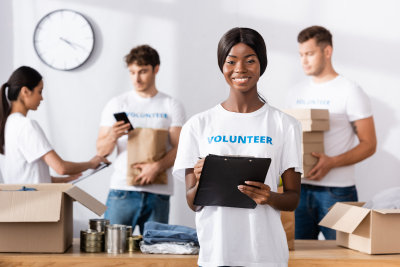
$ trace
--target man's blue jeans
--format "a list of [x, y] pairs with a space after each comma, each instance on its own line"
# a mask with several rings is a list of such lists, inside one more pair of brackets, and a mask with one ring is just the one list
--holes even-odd
[[118, 190], [111, 189], [109, 193], [106, 205], [107, 209], [104, 217], [110, 220], [110, 224], [115, 224], [132, 225], [133, 229], [137, 224], [143, 234], [144, 226], [145, 221], [154, 221], [164, 223], [168, 223], [169, 213], [169, 195], [156, 194], [145, 192]]
[[358, 200], [356, 188], [355, 186], [347, 187], [327, 187], [301, 184], [301, 192], [300, 203], [295, 212], [295, 239], [318, 239], [319, 232], [321, 231], [327, 240], [332, 240], [336, 239], [336, 231], [326, 227], [318, 226], [318, 224], [327, 213], [330, 207], [337, 202], [354, 201]]

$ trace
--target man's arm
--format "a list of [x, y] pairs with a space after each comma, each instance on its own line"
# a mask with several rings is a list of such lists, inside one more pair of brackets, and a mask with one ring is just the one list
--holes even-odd
[[181, 127], [169, 127], [169, 134], [170, 142], [172, 147], [166, 154], [163, 158], [156, 162], [150, 163], [140, 163], [132, 165], [137, 168], [141, 169], [141, 174], [135, 179], [140, 180], [140, 185], [144, 185], [153, 183], [156, 178], [158, 174], [173, 166], [176, 156], [179, 139], [179, 136], [181, 131]]
[[359, 144], [352, 149], [342, 154], [332, 157], [327, 156], [323, 153], [317, 153], [313, 152], [312, 155], [319, 158], [318, 162], [314, 168], [307, 174], [307, 179], [316, 180], [320, 180], [333, 168], [354, 164], [359, 162], [369, 157], [375, 153], [377, 144], [375, 129], [374, 125], [373, 116], [367, 118], [358, 120], [353, 122], [352, 123], [353, 128], [359, 140]]
[[113, 149], [114, 149], [118, 139], [120, 137], [127, 134], [129, 127], [130, 129], [130, 125], [129, 123], [125, 123], [122, 121], [117, 121], [112, 127], [108, 127], [102, 126], [99, 131], [98, 138], [96, 143], [97, 149], [97, 154], [102, 156], [106, 156], [112, 153]]

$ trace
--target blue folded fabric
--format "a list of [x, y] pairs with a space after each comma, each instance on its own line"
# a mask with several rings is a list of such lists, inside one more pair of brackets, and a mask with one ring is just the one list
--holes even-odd
[[145, 244], [154, 244], [162, 242], [192, 242], [196, 245], [199, 246], [196, 230], [192, 228], [184, 226], [178, 225], [172, 225], [149, 221], [145, 223], [144, 227], [143, 240]]

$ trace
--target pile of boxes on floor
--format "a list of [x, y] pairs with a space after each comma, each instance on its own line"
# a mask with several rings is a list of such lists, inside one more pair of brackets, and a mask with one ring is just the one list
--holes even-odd
[[324, 153], [324, 131], [329, 130], [329, 111], [325, 109], [285, 109], [284, 112], [292, 116], [297, 119], [301, 123], [303, 132], [302, 144], [303, 162], [303, 170], [305, 175], [314, 167], [318, 160], [319, 159], [311, 155], [312, 152]]
[[81, 251], [93, 253], [102, 252], [112, 253], [115, 254], [127, 252], [140, 251], [139, 243], [142, 239], [141, 235], [132, 236], [132, 226], [123, 225], [115, 224], [110, 225], [109, 220], [105, 219], [89, 219], [89, 230], [81, 230], [80, 235], [80, 247]]

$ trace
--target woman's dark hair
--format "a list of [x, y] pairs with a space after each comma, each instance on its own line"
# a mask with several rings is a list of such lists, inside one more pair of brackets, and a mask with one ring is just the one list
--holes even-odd
[[[228, 55], [232, 47], [239, 43], [243, 43], [245, 44], [254, 50], [257, 56], [260, 63], [260, 77], [265, 71], [268, 63], [267, 56], [266, 46], [263, 37], [256, 31], [252, 29], [248, 28], [243, 28], [237, 27], [231, 29], [223, 35], [218, 44], [217, 56], [219, 68], [223, 73], [223, 66]], [[260, 100], [265, 103], [267, 103], [265, 99], [259, 95]]]
[[224, 63], [232, 47], [239, 43], [243, 43], [245, 44], [254, 50], [257, 56], [260, 63], [260, 76], [264, 73], [268, 63], [266, 51], [266, 46], [264, 40], [260, 34], [256, 31], [252, 29], [248, 28], [241, 28], [237, 27], [230, 30], [223, 35], [219, 42], [218, 47], [217, 55], [218, 59], [218, 64], [222, 73]]
[[16, 101], [18, 97], [22, 87], [26, 86], [29, 90], [33, 91], [35, 87], [39, 84], [43, 77], [34, 69], [30, 67], [26, 66], [21, 66], [13, 72], [8, 81], [1, 86], [0, 95], [0, 133], [0, 153], [4, 155], [4, 134], [6, 121], [10, 113], [11, 107], [8, 101]]

